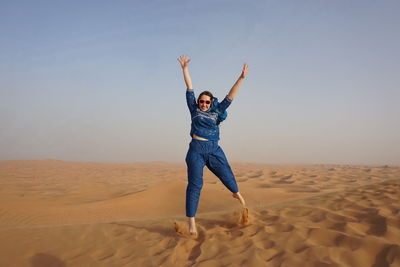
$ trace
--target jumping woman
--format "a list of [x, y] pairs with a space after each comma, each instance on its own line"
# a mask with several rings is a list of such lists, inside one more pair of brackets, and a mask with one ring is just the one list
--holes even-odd
[[192, 138], [186, 157], [187, 170], [188, 176], [188, 183], [186, 191], [186, 215], [189, 221], [189, 231], [190, 235], [198, 236], [195, 221], [195, 217], [198, 205], [200, 194], [203, 184], [203, 169], [205, 165], [211, 170], [232, 193], [233, 197], [239, 200], [243, 207], [245, 206], [245, 201], [239, 192], [236, 180], [226, 157], [222, 149], [218, 144], [219, 136], [219, 125], [227, 116], [226, 110], [232, 102], [239, 88], [247, 73], [248, 65], [244, 64], [241, 74], [225, 98], [220, 102], [208, 91], [203, 91], [196, 100], [188, 67], [190, 60], [185, 54], [177, 58], [181, 65], [186, 86], [186, 100], [191, 116], [191, 129], [190, 134]]

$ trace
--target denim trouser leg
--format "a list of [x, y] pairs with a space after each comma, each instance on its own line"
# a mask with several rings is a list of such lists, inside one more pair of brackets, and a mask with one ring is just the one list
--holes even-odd
[[203, 184], [203, 169], [205, 165], [205, 162], [201, 153], [191, 144], [189, 150], [187, 154], [186, 159], [188, 178], [188, 183], [186, 191], [186, 217], [195, 217], [197, 209], [201, 191]]
[[188, 185], [186, 191], [186, 217], [195, 217], [198, 205], [200, 194], [203, 184], [203, 171], [205, 164], [213, 172], [230, 191], [234, 193], [238, 192], [238, 187], [234, 175], [223, 151], [221, 147], [219, 146], [217, 141], [201, 141], [193, 139], [190, 144], [186, 159], [188, 178]]
[[213, 152], [208, 155], [208, 159], [206, 163], [207, 166], [221, 181], [232, 193], [237, 193], [239, 190], [233, 173], [226, 157], [221, 147], [219, 145]]

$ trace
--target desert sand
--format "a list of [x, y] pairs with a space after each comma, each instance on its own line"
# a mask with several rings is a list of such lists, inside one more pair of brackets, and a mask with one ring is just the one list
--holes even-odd
[[16, 161], [0, 161], [0, 266], [231, 266], [380, 266], [400, 266], [400, 168], [395, 166], [307, 165], [277, 165], [242, 163], [232, 163], [241, 194], [245, 198], [250, 217], [243, 218], [243, 209], [240, 204], [215, 176], [205, 169], [204, 183], [196, 219], [199, 234], [197, 238], [191, 238], [188, 234], [185, 212], [186, 165], [158, 162], [125, 164], [109, 163], [68, 162], [56, 160], [20, 160]]

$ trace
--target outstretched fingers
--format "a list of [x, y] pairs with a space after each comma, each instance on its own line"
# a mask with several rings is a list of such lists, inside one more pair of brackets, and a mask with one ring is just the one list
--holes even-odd
[[187, 55], [181, 55], [177, 60], [179, 61], [182, 67], [186, 67], [190, 61], [190, 60]]
[[246, 63], [244, 63], [243, 66], [241, 77], [244, 78], [246, 77], [248, 69], [248, 64]]

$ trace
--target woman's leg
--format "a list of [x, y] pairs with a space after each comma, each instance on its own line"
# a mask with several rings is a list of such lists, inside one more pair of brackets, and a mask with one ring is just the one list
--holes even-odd
[[189, 219], [189, 232], [192, 234], [197, 234], [194, 217], [195, 217], [198, 206], [201, 191], [203, 184], [203, 171], [205, 164], [204, 158], [197, 150], [196, 152], [196, 147], [191, 145], [187, 154], [186, 159], [188, 179], [188, 183], [186, 191], [186, 215]]
[[207, 166], [221, 181], [232, 193], [237, 193], [239, 190], [233, 173], [226, 157], [221, 147], [218, 146], [213, 152], [209, 154], [206, 164]]
[[225, 154], [219, 145], [218, 148], [211, 153], [210, 153], [206, 162], [207, 167], [214, 173], [229, 190], [233, 193], [233, 197], [238, 199], [243, 206], [245, 205], [245, 202], [239, 191], [235, 177], [229, 164]]

